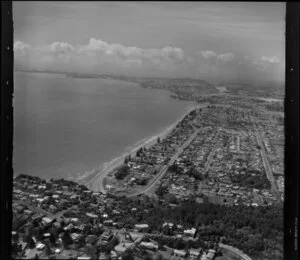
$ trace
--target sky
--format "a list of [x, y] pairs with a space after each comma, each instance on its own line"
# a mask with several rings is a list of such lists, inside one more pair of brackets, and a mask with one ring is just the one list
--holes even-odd
[[193, 77], [205, 79], [226, 80], [262, 80], [283, 81], [285, 69], [285, 3], [275, 2], [132, 2], [89, 2], [21, 1], [13, 3], [15, 68], [63, 71], [85, 73], [108, 73], [118, 75], [172, 77]]

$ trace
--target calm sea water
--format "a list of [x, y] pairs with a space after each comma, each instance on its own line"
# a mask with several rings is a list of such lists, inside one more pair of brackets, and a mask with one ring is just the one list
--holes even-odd
[[69, 78], [63, 75], [53, 74], [14, 72], [14, 136], [13, 165], [15, 174], [26, 173], [48, 179], [54, 177], [77, 178], [94, 170], [102, 169], [105, 164], [127, 152], [150, 137], [161, 132], [177, 120], [192, 107], [191, 103], [179, 101], [170, 98], [170, 93], [162, 90], [144, 89], [136, 84], [113, 80]]

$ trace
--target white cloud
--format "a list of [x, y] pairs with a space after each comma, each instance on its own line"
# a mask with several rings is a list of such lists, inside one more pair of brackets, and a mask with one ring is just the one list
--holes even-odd
[[15, 52], [17, 52], [23, 54], [27, 53], [31, 47], [28, 45], [20, 41], [16, 41], [18, 42], [15, 42], [13, 47]]
[[88, 44], [78, 48], [79, 53], [86, 53], [93, 52], [106, 55], [112, 57], [122, 60], [138, 60], [142, 61], [151, 62], [155, 64], [158, 62], [171, 62], [169, 63], [177, 62], [181, 62], [185, 60], [185, 56], [183, 50], [180, 48], [167, 46], [160, 49], [145, 49], [137, 47], [131, 47], [124, 46], [120, 44], [108, 44], [108, 43], [98, 39], [91, 38]]
[[232, 61], [234, 59], [234, 55], [231, 53], [223, 53], [225, 54], [221, 54], [217, 56], [217, 59], [225, 62], [230, 61]]
[[201, 51], [201, 53], [204, 59], [211, 59], [217, 57], [217, 54], [215, 52], [208, 50], [204, 51]]
[[239, 65], [244, 68], [249, 69], [253, 69], [262, 72], [264, 72], [272, 70], [276, 67], [278, 67], [279, 63], [281, 62], [276, 56], [270, 57], [264, 57], [266, 56], [259, 58], [252, 58], [248, 56], [245, 56], [244, 59], [239, 62]]
[[209, 50], [204, 50], [206, 51], [200, 51], [200, 52], [202, 56], [205, 60], [209, 60], [225, 62], [232, 61], [234, 59], [234, 55], [231, 53], [218, 54], [213, 51]]
[[[109, 65], [111, 68], [116, 67], [122, 69], [138, 68], [143, 69], [166, 70], [171, 71], [183, 66], [190, 61], [181, 48], [177, 47], [166, 46], [161, 48], [153, 48], [145, 49], [133, 46], [126, 46], [119, 44], [110, 44], [99, 39], [91, 38], [86, 45], [76, 46], [63, 42], [55, 42], [49, 45], [36, 47], [30, 47], [30, 46], [21, 42], [15, 42], [15, 50], [22, 50], [24, 53], [27, 49], [31, 48], [30, 54], [31, 58], [27, 60], [28, 63], [30, 60], [32, 66], [39, 66], [43, 60], [49, 65], [61, 65], [73, 67], [74, 66], [81, 66], [82, 63], [93, 68], [93, 70], [104, 68]], [[20, 56], [18, 52], [15, 52], [16, 59]], [[22, 60], [22, 64], [27, 63], [26, 60]]]
[[74, 47], [70, 44], [62, 42], [55, 42], [50, 45], [46, 47], [52, 52], [55, 53], [66, 53], [74, 50]]
[[15, 65], [21, 68], [28, 69], [34, 69], [57, 70], [73, 72], [92, 73], [111, 73], [124, 75], [149, 76], [160, 76], [183, 77], [205, 75], [220, 77], [230, 75], [234, 78], [237, 72], [241, 75], [262, 75], [270, 73], [277, 70], [282, 63], [276, 56], [270, 57], [264, 56], [260, 58], [246, 57], [239, 59], [233, 53], [229, 53], [218, 54], [211, 50], [203, 50], [196, 53], [202, 57], [195, 55], [187, 56], [181, 48], [173, 46], [164, 46], [160, 48], [142, 48], [134, 46], [126, 46], [116, 43], [111, 44], [99, 39], [92, 38], [84, 45], [79, 45], [75, 46], [65, 42], [54, 42], [48, 45], [42, 46], [31, 46], [20, 41], [14, 42], [14, 47]]
[[275, 56], [271, 57], [265, 57], [265, 56], [260, 59], [263, 61], [265, 61], [271, 63], [280, 63], [280, 59], [279, 58]]

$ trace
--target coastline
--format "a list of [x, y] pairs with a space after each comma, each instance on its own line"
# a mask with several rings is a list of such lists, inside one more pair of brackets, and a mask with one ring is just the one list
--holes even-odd
[[[203, 104], [195, 103], [192, 107], [185, 112], [183, 116], [182, 116], [172, 124], [166, 128], [166, 129], [159, 133], [146, 139], [146, 141], [136, 146], [129, 151], [105, 164], [108, 164], [101, 170], [97, 173], [91, 179], [84, 183], [83, 181], [84, 186], [85, 185], [90, 189], [96, 192], [101, 192], [105, 193], [106, 192], [104, 187], [103, 186], [103, 181], [105, 177], [115, 169], [123, 164], [125, 156], [132, 155], [130, 156], [135, 156], [136, 151], [142, 147], [144, 147], [148, 148], [154, 145], [157, 141], [158, 136], [161, 140], [162, 140], [167, 137], [168, 134], [175, 128], [177, 124], [181, 121], [192, 111], [196, 109], [205, 107], [208, 105], [205, 103]], [[90, 179], [88, 177], [88, 176], [86, 178]]]

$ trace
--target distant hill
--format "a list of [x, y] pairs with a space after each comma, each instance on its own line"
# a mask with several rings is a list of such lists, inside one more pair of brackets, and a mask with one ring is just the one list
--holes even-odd
[[137, 83], [141, 85], [142, 87], [147, 88], [164, 89], [168, 90], [173, 93], [173, 97], [180, 99], [189, 100], [194, 100], [198, 97], [204, 94], [209, 94], [220, 93], [215, 86], [211, 84], [206, 81], [200, 79], [186, 78], [169, 78], [147, 77], [139, 77], [121, 76], [117, 76], [105, 74], [102, 75], [88, 74], [68, 73], [67, 76], [73, 77], [88, 78], [100, 78], [120, 80], [125, 81]]
[[285, 83], [271, 82], [246, 82], [242, 83], [230, 82], [223, 82], [218, 84], [222, 85], [222, 86], [226, 87], [227, 91], [226, 92], [231, 94], [249, 96], [265, 97], [274, 98], [284, 98], [285, 90]]

